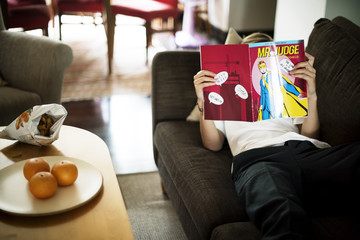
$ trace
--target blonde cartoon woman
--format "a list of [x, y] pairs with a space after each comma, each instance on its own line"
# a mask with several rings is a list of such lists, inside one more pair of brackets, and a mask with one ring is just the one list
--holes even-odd
[[285, 75], [281, 74], [273, 74], [268, 70], [265, 61], [259, 61], [258, 66], [259, 70], [262, 75], [260, 81], [260, 105], [258, 113], [258, 121], [262, 120], [286, 117], [292, 117], [303, 116], [307, 114], [307, 101], [301, 97], [303, 95], [303, 91], [298, 87], [293, 84]]
[[259, 71], [260, 71], [262, 75], [260, 81], [260, 96], [261, 94], [260, 101], [260, 105], [258, 119], [259, 120], [271, 119], [274, 118], [271, 113], [273, 108], [273, 106], [271, 106], [273, 102], [271, 98], [272, 91], [269, 85], [271, 81], [271, 79], [270, 81], [271, 75], [268, 71], [266, 67], [266, 65], [264, 61], [259, 61], [258, 65]]

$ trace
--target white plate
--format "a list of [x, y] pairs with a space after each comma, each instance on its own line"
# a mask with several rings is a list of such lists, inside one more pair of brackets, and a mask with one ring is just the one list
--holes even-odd
[[49, 163], [51, 167], [58, 161], [63, 160], [69, 160], [75, 163], [78, 169], [78, 177], [74, 184], [66, 187], [58, 187], [57, 192], [51, 197], [47, 199], [36, 199], [31, 193], [28, 186], [28, 182], [23, 175], [23, 166], [27, 160], [18, 162], [0, 170], [0, 209], [6, 212], [17, 215], [39, 216], [44, 215], [51, 215], [67, 211], [83, 205], [95, 197], [100, 190], [101, 189], [103, 180], [100, 171], [90, 164], [78, 159], [62, 156], [50, 156], [48, 157], [42, 157]]

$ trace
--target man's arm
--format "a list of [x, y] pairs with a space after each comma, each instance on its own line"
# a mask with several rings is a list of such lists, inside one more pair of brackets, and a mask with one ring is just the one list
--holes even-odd
[[316, 139], [320, 138], [319, 137], [319, 127], [320, 127], [318, 115], [317, 106], [317, 100], [316, 96], [314, 97], [308, 98], [308, 117], [304, 119], [304, 121], [301, 127], [300, 128], [300, 133], [305, 136]]
[[211, 120], [204, 120], [203, 115], [203, 113], [201, 113], [200, 122], [200, 129], [202, 140], [203, 143], [206, 148], [213, 151], [217, 151], [221, 150], [223, 145], [224, 141], [225, 138], [223, 133], [217, 129], [213, 121]]
[[308, 59], [308, 61], [301, 62], [295, 65], [293, 70], [289, 72], [293, 77], [303, 78], [307, 83], [307, 87], [308, 109], [308, 117], [304, 119], [303, 124], [299, 128], [302, 135], [315, 139], [319, 138], [319, 126], [320, 128], [317, 106], [316, 81], [316, 71], [313, 66], [314, 60], [315, 60], [313, 56], [307, 53], [304, 53]]
[[198, 100], [197, 101], [198, 106], [201, 114], [200, 119], [200, 130], [203, 144], [206, 148], [213, 151], [218, 151], [222, 148], [225, 138], [223, 133], [217, 129], [213, 121], [211, 120], [204, 120], [203, 113], [204, 100], [203, 89], [204, 87], [214, 85], [215, 83], [214, 77], [216, 74], [210, 71], [204, 70], [198, 72], [194, 77], [194, 85]]

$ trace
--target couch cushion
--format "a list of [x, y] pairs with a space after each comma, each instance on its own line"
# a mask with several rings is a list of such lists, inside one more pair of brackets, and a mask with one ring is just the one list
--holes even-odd
[[[160, 155], [157, 162], [157, 165], [159, 173], [160, 174], [162, 183], [165, 188], [167, 196], [168, 196], [181, 222], [181, 224], [188, 239], [197, 239], [201, 240], [202, 239], [199, 234], [198, 230], [195, 225], [190, 214], [178, 192], [178, 191], [173, 182], [172, 179], [164, 165], [164, 161]], [[168, 156], [164, 156], [166, 160]]]
[[21, 90], [5, 86], [0, 88], [0, 126], [4, 125], [5, 126], [10, 124], [17, 117], [23, 112], [28, 109], [36, 105], [41, 104], [41, 99], [38, 94]]
[[239, 240], [237, 239], [246, 240], [260, 240], [262, 236], [261, 233], [255, 225], [251, 222], [238, 222], [236, 223], [232, 223], [221, 225], [215, 228], [212, 233], [211, 238], [211, 240]]
[[209, 239], [212, 229], [219, 225], [232, 222], [247, 221], [247, 216], [240, 204], [236, 195], [230, 173], [232, 158], [228, 145], [222, 151], [216, 152], [209, 151], [202, 146], [201, 138], [199, 130], [199, 124], [195, 122], [173, 121], [163, 122], [157, 124], [154, 135], [154, 143], [174, 184], [202, 238]]
[[315, 61], [314, 66], [316, 71], [318, 102], [318, 107], [320, 122], [320, 129], [321, 139], [333, 145], [336, 145], [359, 139], [360, 135], [360, 111], [357, 109], [360, 104], [360, 76], [358, 72], [360, 68], [360, 42], [359, 38], [360, 28], [351, 22], [344, 18], [338, 18], [333, 22], [327, 19], [321, 19], [316, 22], [308, 41], [307, 51], [315, 57]]

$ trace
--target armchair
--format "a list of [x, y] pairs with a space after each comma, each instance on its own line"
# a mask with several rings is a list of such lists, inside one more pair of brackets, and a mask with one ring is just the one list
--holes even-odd
[[72, 51], [69, 46], [61, 42], [52, 40], [46, 37], [41, 37], [19, 32], [11, 32], [6, 30], [4, 25], [1, 10], [0, 13], [0, 75], [2, 79], [8, 83], [4, 86], [0, 86], [0, 125], [9, 125], [19, 114], [35, 105], [50, 103], [60, 103], [64, 72], [71, 63], [73, 58]]

